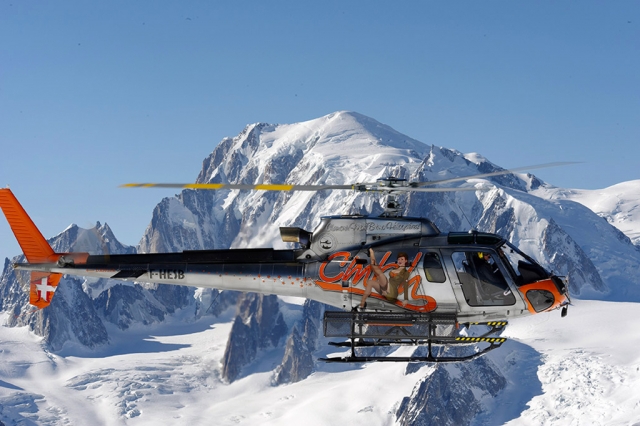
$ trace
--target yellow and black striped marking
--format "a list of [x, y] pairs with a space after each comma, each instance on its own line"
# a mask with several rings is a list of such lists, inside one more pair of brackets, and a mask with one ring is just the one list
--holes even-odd
[[478, 323], [480, 322], [470, 323], [472, 325], [484, 325], [498, 327], [503, 326], [507, 326], [509, 322], [505, 321], [492, 321], [494, 322]]
[[461, 342], [480, 342], [499, 343], [503, 343], [508, 339], [504, 338], [500, 338], [480, 337], [456, 337], [455, 340]]

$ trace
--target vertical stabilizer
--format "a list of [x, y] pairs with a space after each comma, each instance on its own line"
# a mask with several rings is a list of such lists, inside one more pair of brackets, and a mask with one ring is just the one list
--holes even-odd
[[9, 188], [4, 188], [0, 190], [0, 205], [19, 244], [25, 256], [30, 263], [35, 263], [54, 262], [58, 259], [53, 250], [37, 228]]
[[[8, 187], [0, 190], [0, 206], [26, 258], [29, 263], [45, 263], [56, 262], [59, 256], [53, 250]], [[57, 273], [31, 272], [30, 285], [30, 303], [39, 308], [43, 308], [49, 305], [62, 275]]]

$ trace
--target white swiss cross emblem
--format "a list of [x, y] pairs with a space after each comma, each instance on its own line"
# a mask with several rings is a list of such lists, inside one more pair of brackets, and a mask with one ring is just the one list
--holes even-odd
[[49, 300], [48, 295], [49, 292], [53, 293], [55, 292], [57, 287], [52, 286], [48, 284], [48, 278], [44, 277], [39, 284], [36, 284], [36, 288], [39, 294], [40, 298], [48, 301]]

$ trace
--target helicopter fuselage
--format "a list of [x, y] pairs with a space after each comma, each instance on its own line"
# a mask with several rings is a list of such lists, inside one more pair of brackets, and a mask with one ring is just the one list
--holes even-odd
[[[369, 253], [372, 248], [381, 270], [386, 274], [398, 268], [396, 261], [399, 253], [407, 255], [409, 278], [398, 287], [398, 299], [390, 299], [374, 291], [367, 300], [367, 310], [382, 312], [432, 313], [454, 315], [460, 323], [498, 321], [555, 309], [568, 304], [568, 292], [563, 281], [545, 271], [540, 265], [495, 234], [481, 233], [441, 233], [430, 220], [419, 218], [338, 216], [322, 218], [320, 225], [312, 233], [296, 228], [281, 228], [282, 240], [299, 244], [301, 248], [284, 250], [262, 249], [203, 250], [172, 253], [117, 255], [106, 256], [83, 253], [60, 254], [55, 261], [16, 264], [15, 268], [53, 274], [67, 274], [150, 283], [183, 285], [307, 298], [349, 311], [360, 303], [367, 284], [374, 276]], [[50, 300], [55, 290], [44, 279], [32, 289], [32, 297]], [[404, 286], [408, 287], [408, 299], [403, 300]]]

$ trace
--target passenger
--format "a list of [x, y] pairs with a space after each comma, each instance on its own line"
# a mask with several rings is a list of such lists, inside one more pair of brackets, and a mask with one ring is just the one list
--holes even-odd
[[360, 304], [360, 309], [366, 308], [366, 300], [374, 289], [388, 300], [392, 302], [397, 301], [399, 285], [403, 285], [404, 289], [404, 299], [401, 305], [406, 306], [408, 298], [408, 285], [407, 281], [410, 275], [407, 268], [408, 260], [408, 255], [403, 252], [399, 253], [397, 259], [398, 267], [389, 272], [389, 278], [388, 280], [381, 268], [377, 264], [373, 250], [370, 247], [369, 252], [372, 269], [375, 276], [367, 281], [367, 285]]

